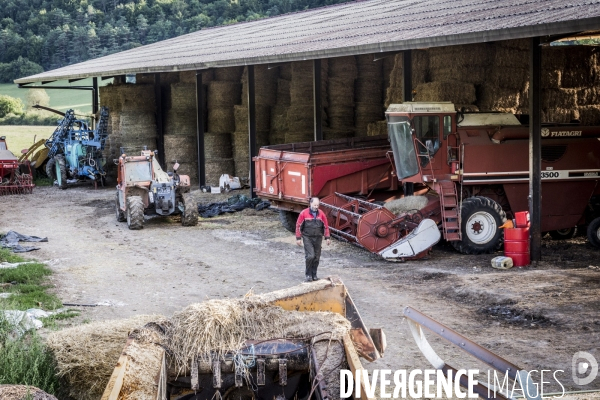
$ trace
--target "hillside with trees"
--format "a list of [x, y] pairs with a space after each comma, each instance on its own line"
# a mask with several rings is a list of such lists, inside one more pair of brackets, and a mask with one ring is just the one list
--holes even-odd
[[132, 0], [3, 0], [0, 9], [0, 82], [11, 82], [16, 78], [25, 76], [152, 43], [209, 27], [253, 20], [306, 9], [345, 2], [349, 0]]

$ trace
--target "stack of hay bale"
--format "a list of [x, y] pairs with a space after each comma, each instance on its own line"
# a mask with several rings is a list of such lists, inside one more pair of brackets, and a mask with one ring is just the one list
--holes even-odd
[[234, 106], [241, 103], [241, 78], [244, 67], [232, 67], [228, 68], [219, 68], [214, 70], [214, 80], [208, 83], [207, 101], [208, 115], [208, 130], [205, 134], [204, 138], [206, 166], [206, 184], [217, 185], [222, 174], [234, 175], [235, 170], [232, 155], [231, 135], [235, 130]]
[[383, 119], [383, 60], [373, 61], [374, 55], [362, 55], [356, 57], [358, 70], [358, 78], [355, 82], [355, 106], [356, 136], [367, 136], [368, 124]]
[[[189, 175], [192, 182], [198, 182], [198, 172], [197, 141], [196, 80], [195, 71], [180, 72], [178, 80], [173, 79], [168, 85], [168, 90], [165, 105], [166, 110], [164, 121], [164, 142], [166, 169], [171, 170], [174, 162], [178, 162], [180, 166], [178, 172], [184, 175]], [[212, 80], [212, 72], [203, 72], [203, 82]]]
[[269, 143], [272, 145], [285, 143], [285, 138], [288, 128], [287, 114], [290, 106], [290, 88], [292, 76], [291, 71], [291, 63], [287, 63], [279, 66], [279, 77], [277, 80], [276, 104], [271, 108], [270, 113], [271, 120], [270, 124]]
[[391, 104], [395, 104], [403, 102], [404, 77], [403, 62], [403, 53], [398, 53], [393, 59], [393, 66], [391, 70], [387, 76], [388, 85], [386, 89], [386, 93], [384, 105], [386, 109]]
[[[256, 139], [257, 151], [259, 147], [269, 145], [269, 134], [271, 117], [270, 115], [271, 107], [275, 105], [277, 101], [278, 79], [279, 72], [277, 68], [268, 69], [267, 65], [259, 65], [254, 67], [255, 77], [255, 105], [256, 127]], [[235, 130], [232, 134], [233, 152], [233, 156], [235, 167], [235, 175], [239, 177], [249, 177], [249, 140], [248, 117], [248, 92], [247, 69], [245, 67], [242, 79], [242, 105], [234, 107], [235, 121]]]
[[[287, 111], [287, 127], [285, 138], [285, 143], [292, 143], [310, 141], [314, 139], [314, 114], [313, 81], [313, 61], [291, 62], [290, 101], [290, 106]], [[327, 66], [327, 61], [322, 59], [321, 68], [321, 75], [322, 79], [321, 94], [323, 99], [324, 88], [326, 84], [324, 77]], [[326, 117], [324, 111], [322, 115], [323, 121], [323, 126], [326, 127]], [[275, 110], [278, 115], [282, 115], [280, 110]]]
[[[121, 137], [119, 127], [121, 107], [120, 101], [121, 101], [119, 93], [122, 85], [111, 84], [99, 87], [100, 100], [100, 104], [109, 108], [109, 117], [107, 130], [108, 135], [103, 156], [108, 160], [117, 159], [120, 155]], [[116, 176], [116, 168], [111, 166], [115, 164], [108, 161], [105, 167], [110, 176]]]
[[329, 124], [329, 129], [324, 132], [324, 139], [331, 139], [351, 137], [355, 135], [354, 112], [354, 97], [355, 81], [358, 76], [356, 60], [354, 56], [333, 58], [329, 60], [329, 77], [327, 82], [328, 104], [327, 112]]

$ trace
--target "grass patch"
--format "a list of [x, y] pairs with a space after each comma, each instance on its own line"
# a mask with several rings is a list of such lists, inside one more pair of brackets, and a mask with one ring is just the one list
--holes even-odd
[[53, 185], [53, 181], [50, 178], [37, 175], [39, 176], [34, 179], [34, 184], [41, 187], [44, 186], [51, 186]]
[[55, 126], [40, 126], [18, 125], [2, 125], [0, 128], [0, 136], [6, 136], [7, 147], [17, 157], [21, 156], [21, 150], [28, 148], [34, 144], [37, 140], [49, 138], [57, 127]]

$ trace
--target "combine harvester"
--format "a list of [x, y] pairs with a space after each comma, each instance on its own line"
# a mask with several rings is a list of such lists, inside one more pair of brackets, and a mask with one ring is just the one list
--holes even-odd
[[[463, 254], [491, 253], [503, 245], [503, 232], [499, 227], [516, 212], [528, 209], [529, 154], [528, 149], [529, 128], [510, 113], [456, 113], [453, 103], [407, 103], [393, 104], [387, 109], [388, 136], [310, 142], [262, 147], [256, 159], [256, 194], [270, 201], [273, 207], [279, 209], [283, 226], [292, 231], [299, 211], [307, 206], [311, 196], [319, 197], [334, 236], [356, 244], [389, 260], [400, 261], [424, 257], [442, 237]], [[578, 124], [549, 124], [542, 124], [542, 231], [550, 233], [553, 238], [571, 238], [578, 227], [588, 226], [588, 238], [593, 245], [600, 247], [600, 127], [585, 127]]]

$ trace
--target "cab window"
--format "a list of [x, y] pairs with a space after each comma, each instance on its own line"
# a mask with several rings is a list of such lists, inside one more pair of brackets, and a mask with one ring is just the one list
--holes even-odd
[[430, 155], [432, 155], [436, 153], [440, 146], [439, 140], [440, 124], [439, 116], [415, 116], [413, 119], [413, 126], [415, 130], [415, 134], [421, 143], [418, 144], [419, 154], [427, 154], [428, 150]]
[[443, 130], [444, 139], [446, 139], [448, 135], [452, 132], [452, 121], [451, 116], [444, 116], [443, 120], [443, 124], [444, 132]]

